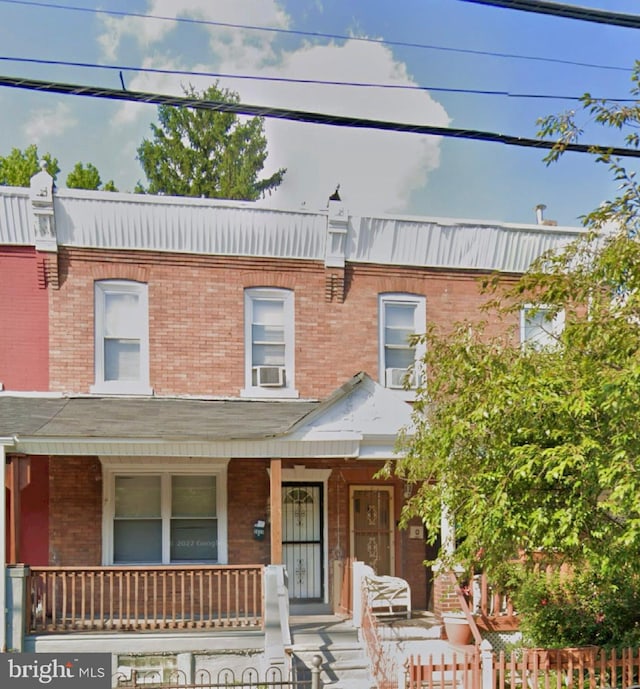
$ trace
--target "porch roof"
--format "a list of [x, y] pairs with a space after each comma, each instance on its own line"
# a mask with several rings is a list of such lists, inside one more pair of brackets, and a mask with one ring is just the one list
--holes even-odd
[[392, 456], [397, 433], [409, 419], [410, 409], [406, 403], [378, 385], [366, 373], [358, 373], [324, 401], [298, 400], [197, 399], [191, 398], [64, 396], [0, 393], [0, 441], [9, 452], [56, 455], [238, 457], [358, 457], [386, 459]]
[[149, 438], [172, 440], [224, 440], [275, 437], [287, 431], [293, 424], [320, 404], [312, 401], [212, 400], [179, 398], [65, 397], [51, 398], [20, 396], [0, 396], [0, 436], [20, 435], [37, 437], [132, 438], [142, 439]]

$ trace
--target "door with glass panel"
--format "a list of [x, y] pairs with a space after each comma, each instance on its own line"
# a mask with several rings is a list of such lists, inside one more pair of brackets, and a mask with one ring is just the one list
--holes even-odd
[[389, 486], [378, 487], [362, 486], [350, 486], [350, 555], [358, 560], [370, 565], [378, 575], [394, 575], [394, 525], [393, 488]]
[[322, 484], [284, 483], [282, 491], [282, 536], [283, 556], [288, 576], [289, 595], [292, 600], [323, 600], [323, 565]]

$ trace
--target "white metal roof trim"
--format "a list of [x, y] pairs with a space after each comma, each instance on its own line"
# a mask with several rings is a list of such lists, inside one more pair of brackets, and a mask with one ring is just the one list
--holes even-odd
[[580, 232], [570, 228], [558, 229], [545, 226], [513, 227], [471, 224], [446, 225], [431, 221], [406, 221], [389, 218], [351, 217], [349, 225], [349, 240], [347, 246], [347, 260], [355, 262], [379, 263], [465, 269], [497, 270], [507, 272], [521, 272], [527, 269], [533, 260], [547, 250], [559, 249], [577, 237]]
[[35, 239], [35, 232], [31, 210], [28, 190], [21, 190], [14, 193], [3, 193], [0, 197], [0, 242], [9, 245], [34, 245]]
[[56, 224], [58, 243], [62, 245], [104, 248], [123, 248], [225, 255], [270, 256], [319, 260], [324, 258], [326, 234], [326, 217], [322, 214], [296, 213], [254, 208], [212, 207], [176, 204], [144, 204], [120, 200], [116, 203], [77, 198], [57, 198], [55, 202]]

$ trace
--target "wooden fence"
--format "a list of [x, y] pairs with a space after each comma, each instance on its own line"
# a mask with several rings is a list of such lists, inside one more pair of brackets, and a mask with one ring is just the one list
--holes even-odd
[[455, 654], [448, 656], [410, 657], [406, 664], [406, 689], [628, 689], [640, 684], [640, 649], [629, 649], [618, 651], [589, 647], [577, 649], [541, 649], [517, 650], [508, 655], [504, 651], [497, 654], [490, 651]]
[[27, 625], [28, 633], [103, 630], [136, 631], [158, 629], [196, 629], [222, 627], [261, 626], [263, 605], [263, 565], [231, 566], [197, 566], [121, 567], [32, 567], [27, 587], [30, 614]]

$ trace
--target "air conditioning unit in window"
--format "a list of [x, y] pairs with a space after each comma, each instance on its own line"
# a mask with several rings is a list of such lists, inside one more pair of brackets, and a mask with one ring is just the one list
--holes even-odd
[[275, 366], [257, 366], [252, 368], [253, 378], [253, 385], [260, 387], [283, 387], [285, 384], [285, 367]]
[[[403, 389], [405, 386], [405, 382], [408, 370], [407, 368], [386, 368], [385, 382], [386, 388], [397, 389]], [[417, 387], [417, 373], [414, 369], [409, 379], [409, 387], [413, 388]]]

